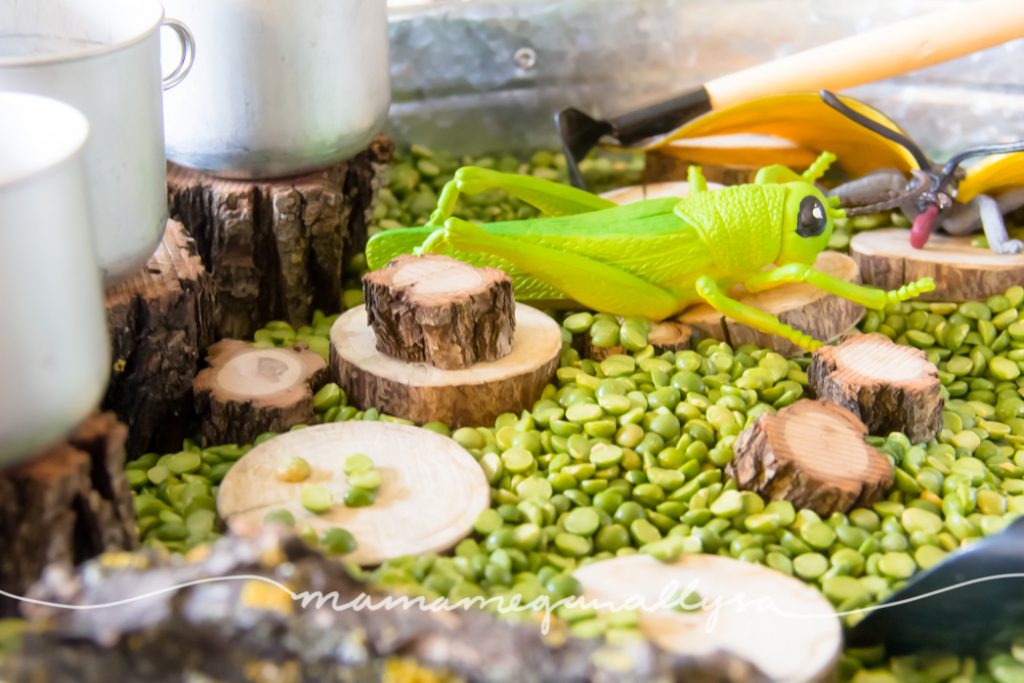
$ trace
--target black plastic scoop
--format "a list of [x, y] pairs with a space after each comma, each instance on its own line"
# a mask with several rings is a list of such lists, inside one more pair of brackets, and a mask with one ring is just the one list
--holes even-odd
[[691, 91], [642, 109], [605, 120], [596, 119], [574, 108], [563, 109], [555, 117], [573, 185], [583, 188], [585, 184], [579, 169], [579, 163], [604, 137], [622, 146], [632, 146], [643, 140], [668, 133], [701, 114], [767, 95], [827, 88], [837, 90], [886, 78], [948, 60], [1024, 36], [1024, 3], [1017, 0], [978, 0], [882, 27], [713, 80]]
[[887, 654], [894, 655], [925, 651], [955, 652], [962, 655], [979, 655], [990, 646], [1009, 640], [1024, 631], [1024, 519], [1018, 519], [1002, 531], [954, 553], [937, 565], [917, 575], [904, 587], [867, 615], [848, 632], [847, 645], [863, 647], [884, 643]]

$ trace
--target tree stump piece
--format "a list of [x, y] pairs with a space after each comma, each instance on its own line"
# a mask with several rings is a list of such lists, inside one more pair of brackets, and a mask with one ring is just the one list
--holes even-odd
[[169, 164], [168, 180], [171, 215], [182, 222], [199, 244], [199, 251], [216, 284], [216, 336], [245, 338], [271, 319], [284, 319], [297, 326], [309, 321], [314, 308], [337, 310], [340, 300], [345, 252], [356, 253], [365, 246], [367, 225], [392, 151], [391, 143], [380, 137], [362, 154], [318, 172], [290, 178], [248, 181], [222, 179], [205, 173]]
[[443, 369], [456, 369], [469, 367], [478, 362], [498, 360], [510, 352], [515, 324], [515, 307], [511, 279], [497, 268], [477, 268], [446, 256], [436, 255], [417, 256], [405, 255], [395, 259], [387, 267], [363, 276], [363, 286], [368, 320], [375, 332], [377, 349], [388, 356], [409, 362], [424, 362]]
[[[252, 449], [229, 471], [218, 489], [218, 512], [235, 532], [254, 533], [264, 525], [264, 517], [272, 510], [287, 509], [300, 525], [307, 524], [320, 532], [339, 526], [350, 532], [358, 542], [355, 550], [345, 556], [345, 560], [368, 566], [399, 557], [446, 551], [471, 532], [478, 515], [489, 506], [490, 488], [482, 470], [470, 454], [451, 439], [420, 428], [385, 423], [362, 421], [326, 424], [281, 435]], [[350, 508], [342, 500], [350, 485], [341, 468], [347, 454], [362, 453], [369, 456], [383, 479], [372, 506]], [[307, 484], [320, 484], [331, 493], [335, 504], [324, 514], [313, 514], [300, 503], [300, 493]], [[299, 454], [311, 465], [312, 473], [307, 481], [294, 483], [279, 481], [275, 475], [277, 467]]]
[[[790, 576], [761, 566], [715, 555], [689, 554], [672, 563], [664, 563], [645, 555], [622, 557], [590, 564], [577, 570], [573, 576], [580, 582], [584, 599], [620, 606], [636, 604], [641, 598], [645, 605], [662, 609], [645, 609], [640, 615], [640, 628], [652, 642], [669, 652], [700, 659], [715, 652], [727, 651], [753, 664], [771, 680], [798, 683], [829, 683], [836, 680], [843, 639], [841, 625], [831, 605], [817, 590]], [[689, 591], [695, 592], [694, 600], [701, 600], [704, 608], [680, 613], [665, 603], [680, 600]], [[757, 604], [772, 606], [768, 609], [757, 609]]]
[[924, 351], [895, 343], [880, 334], [855, 335], [837, 346], [825, 346], [815, 351], [808, 372], [809, 383], [818, 398], [834, 402], [858, 416], [866, 425], [871, 434], [882, 436], [894, 431], [904, 432], [913, 443], [924, 443], [933, 438], [942, 428], [944, 403], [936, 367], [928, 361]]
[[971, 236], [956, 237], [939, 234], [933, 235], [924, 249], [914, 249], [909, 242], [909, 229], [889, 229], [865, 231], [855, 235], [850, 244], [850, 253], [857, 263], [865, 282], [879, 288], [894, 289], [922, 277], [932, 277], [936, 286], [935, 290], [922, 295], [919, 299], [958, 302], [981, 299], [1005, 292], [1009, 287], [1024, 282], [1024, 254], [1012, 255], [999, 255], [988, 249], [970, 246]]
[[[39, 578], [45, 566], [52, 562], [78, 563], [105, 551], [132, 549], [137, 546], [137, 533], [130, 488], [124, 476], [126, 428], [113, 413], [96, 413], [85, 420], [67, 440], [27, 462], [0, 472], [0, 586], [6, 591], [21, 595]], [[18, 604], [8, 600], [0, 600], [0, 617], [17, 613]]]
[[106, 293], [106, 306], [112, 350], [112, 375], [103, 403], [104, 408], [114, 411], [129, 428], [127, 448], [130, 457], [148, 450], [175, 450], [188, 433], [188, 423], [193, 414], [191, 386], [206, 347], [214, 340], [212, 324], [214, 305], [213, 281], [197, 254], [195, 242], [187, 236], [180, 222], [169, 221], [161, 243], [144, 268], [135, 276], [109, 288]]
[[[738, 300], [760, 310], [777, 316], [780, 321], [804, 332], [821, 341], [831, 341], [839, 338], [859, 322], [864, 312], [863, 307], [804, 283], [785, 285], [755, 294], [747, 293], [740, 285], [733, 294]], [[726, 318], [706, 304], [690, 307], [677, 319], [697, 329], [704, 335], [729, 342], [734, 347], [747, 343], [773, 350], [785, 356], [804, 354], [803, 349], [776, 335], [764, 333]], [[826, 250], [818, 256], [814, 268], [838, 278], [851, 282], [861, 282], [857, 266], [848, 256]]]
[[786, 499], [799, 508], [810, 508], [823, 517], [837, 511], [844, 512], [854, 507], [870, 505], [883, 497], [893, 480], [892, 464], [883, 454], [865, 443], [866, 427], [856, 416], [836, 404], [804, 399], [774, 414], [763, 414], [738, 437], [734, 445], [734, 457], [726, 470], [740, 489], [754, 491], [769, 500]]
[[326, 380], [326, 364], [319, 354], [303, 349], [275, 348], [266, 349], [238, 340], [223, 340], [209, 347], [207, 354], [208, 366], [197, 375], [193, 385], [197, 412], [202, 418], [202, 433], [211, 444], [248, 443], [265, 431], [284, 431], [297, 424], [308, 424], [314, 421], [313, 394]]
[[[648, 342], [658, 354], [670, 351], [675, 352], [689, 347], [694, 330], [690, 326], [674, 320], [665, 320], [653, 324], [648, 335]], [[623, 346], [605, 347], [596, 347], [590, 341], [589, 334], [578, 335], [582, 346], [581, 354], [599, 362], [612, 355], [628, 353]], [[578, 351], [581, 345], [577, 344]]]
[[497, 361], [478, 363], [468, 368], [448, 370], [419, 363], [409, 363], [386, 356], [377, 350], [375, 337], [364, 305], [347, 311], [336, 321], [331, 331], [331, 375], [347, 392], [351, 402], [363, 409], [376, 408], [383, 412], [417, 422], [440, 421], [451, 426], [489, 425], [503, 412], [519, 412], [532, 406], [556, 371], [561, 347], [561, 334], [558, 324], [543, 312], [517, 303], [515, 331], [511, 351]]

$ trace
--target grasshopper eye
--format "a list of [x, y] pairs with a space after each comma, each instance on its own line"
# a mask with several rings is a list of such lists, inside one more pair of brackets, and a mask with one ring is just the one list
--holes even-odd
[[820, 236], [824, 230], [827, 223], [827, 213], [822, 203], [815, 196], [807, 196], [801, 202], [799, 207], [798, 218], [797, 233], [801, 236], [806, 238]]

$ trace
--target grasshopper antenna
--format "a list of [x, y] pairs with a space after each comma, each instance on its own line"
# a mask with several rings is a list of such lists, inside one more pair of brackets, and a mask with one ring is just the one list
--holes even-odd
[[921, 169], [929, 171], [932, 167], [932, 163], [916, 143], [901, 133], [875, 121], [853, 109], [839, 99], [834, 93], [824, 89], [819, 91], [819, 95], [826, 104], [860, 125], [885, 138], [902, 146], [909, 151], [916, 161]]

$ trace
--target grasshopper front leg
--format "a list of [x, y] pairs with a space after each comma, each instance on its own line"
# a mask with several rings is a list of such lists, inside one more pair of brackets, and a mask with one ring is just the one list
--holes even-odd
[[715, 280], [708, 276], [700, 276], [695, 285], [696, 293], [714, 309], [732, 320], [766, 333], [779, 336], [806, 350], [813, 351], [823, 344], [802, 332], [783, 323], [776, 317], [729, 297], [721, 288]]
[[754, 293], [777, 287], [783, 284], [805, 282], [820, 289], [871, 309], [880, 310], [892, 303], [899, 303], [935, 289], [934, 281], [927, 277], [904, 285], [898, 289], [888, 291], [860, 285], [836, 278], [804, 264], [791, 263], [751, 277], [744, 282], [745, 289]]
[[680, 301], [672, 293], [615, 266], [574, 253], [560, 251], [534, 242], [526, 242], [490, 233], [480, 227], [458, 218], [449, 218], [443, 227], [433, 232], [416, 253], [428, 253], [446, 244], [457, 250], [465, 252], [481, 252], [500, 258], [559, 291], [584, 306], [615, 315], [638, 315], [660, 320], [672, 315], [680, 310]]
[[441, 226], [453, 213], [460, 194], [474, 195], [496, 188], [536, 208], [546, 215], [553, 216], [569, 215], [616, 207], [614, 202], [574, 187], [531, 176], [505, 173], [478, 167], [467, 166], [457, 170], [452, 180], [447, 183], [442, 190], [437, 207], [428, 221], [427, 226]]

